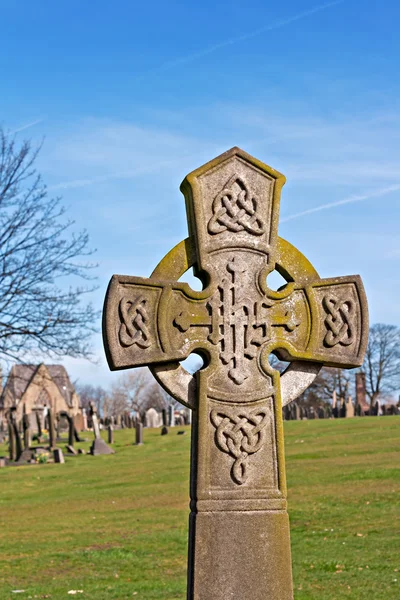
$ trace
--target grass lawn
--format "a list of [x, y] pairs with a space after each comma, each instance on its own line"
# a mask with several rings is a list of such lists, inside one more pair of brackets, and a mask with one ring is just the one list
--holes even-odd
[[[185, 599], [190, 435], [178, 436], [175, 428], [168, 436], [160, 436], [159, 430], [144, 430], [145, 444], [141, 447], [132, 446], [134, 430], [115, 431], [115, 455], [101, 457], [81, 456], [66, 458], [66, 465], [43, 465], [0, 469], [0, 599], [25, 598], [88, 598], [92, 600], [155, 599]], [[295, 594], [296, 600], [398, 600], [400, 596], [400, 465], [399, 457], [400, 417], [382, 417], [341, 420], [322, 420], [285, 423], [285, 432]], [[6, 448], [0, 445], [0, 455], [6, 454]], [[90, 443], [77, 444], [87, 449]], [[67, 594], [79, 590], [84, 593]]]

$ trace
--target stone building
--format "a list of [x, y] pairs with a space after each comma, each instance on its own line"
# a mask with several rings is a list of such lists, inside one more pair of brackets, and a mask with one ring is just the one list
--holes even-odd
[[15, 410], [16, 421], [20, 422], [24, 414], [28, 414], [33, 428], [40, 418], [41, 425], [45, 426], [45, 418], [50, 407], [55, 415], [61, 412], [66, 412], [77, 420], [77, 428], [81, 429], [80, 425], [81, 415], [80, 400], [74, 388], [64, 367], [60, 365], [47, 365], [43, 364], [37, 365], [27, 365], [17, 364], [12, 367], [0, 397], [0, 422], [4, 421], [11, 409]]

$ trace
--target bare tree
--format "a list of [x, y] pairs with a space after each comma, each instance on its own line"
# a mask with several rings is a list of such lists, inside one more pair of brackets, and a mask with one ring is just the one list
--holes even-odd
[[22, 360], [24, 356], [34, 355], [86, 357], [90, 354], [88, 340], [97, 316], [91, 305], [82, 302], [84, 295], [94, 289], [80, 286], [66, 287], [65, 278], [90, 280], [90, 270], [94, 265], [87, 263], [85, 258], [92, 253], [88, 249], [88, 234], [84, 231], [77, 233], [71, 232], [72, 221], [63, 219], [65, 212], [58, 198], [51, 198], [34, 165], [40, 149], [33, 149], [29, 141], [17, 142], [16, 138], [0, 128], [0, 358]]
[[124, 373], [112, 387], [110, 395], [110, 400], [115, 408], [124, 406], [123, 410], [130, 410], [140, 414], [142, 418], [147, 408], [148, 395], [146, 389], [152, 382], [152, 378], [147, 368], [140, 368]]
[[379, 396], [389, 395], [400, 387], [400, 328], [394, 325], [380, 324], [375, 324], [370, 328], [368, 345], [366, 354], [362, 369], [366, 376], [366, 389], [370, 402], [371, 410]]
[[100, 386], [94, 386], [89, 384], [85, 384], [79, 385], [78, 383], [75, 387], [78, 394], [80, 398], [81, 406], [86, 409], [88, 409], [91, 402], [93, 402], [96, 406], [98, 413], [101, 414], [105, 412], [107, 408], [107, 392]]
[[323, 367], [313, 382], [299, 398], [299, 401], [307, 406], [312, 406], [315, 408], [323, 404], [330, 404], [332, 400], [334, 391], [336, 391], [337, 397], [346, 399], [353, 393], [354, 383], [354, 372], [344, 370], [339, 368]]

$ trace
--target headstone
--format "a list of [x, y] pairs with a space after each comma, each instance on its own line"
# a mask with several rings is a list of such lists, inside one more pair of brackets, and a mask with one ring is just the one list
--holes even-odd
[[65, 461], [63, 453], [61, 449], [59, 448], [55, 448], [53, 451], [54, 462], [62, 464], [66, 462]]
[[163, 426], [167, 426], [168, 425], [167, 412], [167, 411], [164, 407], [162, 410], [162, 424]]
[[136, 438], [136, 445], [142, 445], [143, 443], [143, 425], [139, 420], [136, 424], [135, 432]]
[[43, 422], [44, 418], [43, 413], [43, 409], [41, 408], [34, 408], [33, 411], [35, 412], [37, 429], [37, 436], [40, 440], [43, 434]]
[[186, 435], [186, 431], [182, 430], [183, 431], [179, 431], [178, 430], [177, 435]]
[[352, 396], [348, 396], [346, 402], [346, 418], [353, 418], [355, 415], [354, 405], [353, 403]]
[[339, 407], [339, 417], [341, 418], [345, 418], [346, 416], [346, 405], [345, 398], [340, 398]]
[[339, 409], [337, 399], [337, 395], [336, 390], [333, 391], [332, 404], [332, 414], [334, 418], [338, 418], [339, 416]]
[[74, 446], [69, 444], [65, 446], [68, 453], [69, 454], [74, 455], [74, 456], [78, 454], [78, 453]]
[[[154, 271], [150, 279], [128, 276], [114, 276], [107, 290], [103, 328], [107, 358], [112, 370], [149, 364], [170, 395], [193, 409], [193, 423], [191, 477], [191, 508], [189, 541], [188, 600], [293, 600], [283, 444], [282, 407], [305, 390], [324, 363], [342, 369], [362, 364], [368, 333], [366, 301], [361, 279], [357, 276], [322, 280], [301, 252], [277, 236], [280, 190], [286, 178], [236, 147], [189, 175], [182, 185], [188, 208], [190, 238], [175, 247]], [[193, 378], [177, 363], [199, 348], [210, 357], [209, 365]], [[203, 292], [193, 292], [187, 284], [177, 282], [184, 271], [193, 266], [196, 273], [206, 273], [207, 286]], [[283, 360], [303, 362], [291, 365], [282, 377], [268, 364], [271, 351], [277, 351]], [[267, 288], [266, 277], [275, 267], [290, 282], [277, 292]]]
[[161, 426], [162, 424], [162, 418], [158, 412], [153, 408], [152, 407], [146, 411], [145, 420], [146, 418], [146, 423], [147, 427], [152, 428], [156, 428]]
[[169, 431], [168, 432], [168, 428], [164, 425], [161, 429], [161, 435], [167, 435]]
[[109, 444], [113, 444], [114, 442], [114, 433], [113, 426], [110, 424], [108, 427], [108, 442]]
[[15, 433], [12, 422], [10, 417], [8, 420], [8, 428], [9, 450], [9, 460], [14, 462], [17, 458], [17, 454], [16, 443]]
[[82, 454], [82, 455], [86, 454], [86, 451], [84, 449], [80, 448], [78, 450], [78, 454]]
[[87, 417], [86, 409], [82, 409], [82, 417], [83, 431], [87, 431], [88, 428]]
[[7, 466], [7, 463], [6, 458], [2, 457], [0, 457], [0, 468], [3, 468]]
[[50, 407], [48, 411], [49, 431], [49, 448], [50, 450], [54, 450], [56, 446], [56, 433], [55, 428], [54, 415], [53, 411]]
[[29, 449], [24, 449], [18, 459], [17, 463], [20, 464], [26, 464], [31, 462], [33, 455], [33, 451], [28, 448]]
[[16, 419], [16, 409], [13, 407], [10, 412], [10, 419], [13, 432], [14, 433], [13, 440], [15, 455], [14, 460], [18, 461], [23, 451], [20, 434], [18, 426]]
[[114, 450], [109, 447], [106, 443], [101, 437], [100, 428], [95, 405], [92, 402], [90, 405], [90, 410], [93, 426], [93, 430], [95, 438], [91, 446], [90, 450], [90, 454], [94, 456], [98, 455], [102, 455], [113, 454]]
[[169, 414], [169, 425], [170, 427], [174, 427], [175, 425], [175, 408], [173, 404], [174, 403], [171, 403], [168, 408]]
[[356, 376], [356, 412], [357, 416], [363, 416], [369, 413], [369, 408], [367, 400], [366, 391], [366, 376], [364, 372], [357, 372], [355, 378]]
[[74, 420], [71, 415], [68, 414], [67, 419], [68, 417], [68, 445], [73, 446], [75, 441], [75, 427]]
[[29, 415], [25, 414], [23, 416], [23, 423], [24, 443], [24, 449], [29, 449], [32, 443], [31, 439], [31, 435], [30, 422]]

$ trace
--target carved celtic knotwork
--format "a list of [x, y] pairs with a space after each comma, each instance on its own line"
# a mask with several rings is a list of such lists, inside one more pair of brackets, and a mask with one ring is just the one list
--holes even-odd
[[351, 345], [355, 339], [355, 326], [354, 322], [355, 316], [355, 309], [353, 299], [343, 300], [332, 294], [328, 296], [324, 296], [322, 302], [325, 309], [328, 313], [324, 322], [328, 331], [327, 332], [324, 339], [324, 344], [330, 348], [338, 344], [345, 346]]
[[243, 410], [237, 414], [226, 409], [222, 410], [212, 410], [210, 415], [211, 421], [216, 429], [215, 439], [219, 449], [234, 458], [234, 462], [231, 471], [231, 476], [234, 482], [240, 485], [244, 484], [248, 478], [248, 460], [249, 456], [259, 451], [263, 446], [267, 433], [266, 428], [268, 421], [268, 410], [258, 408], [250, 412]]
[[[208, 339], [215, 345], [220, 345], [219, 358], [224, 365], [228, 365], [228, 376], [237, 385], [243, 384], [245, 380], [249, 378], [251, 373], [246, 362], [255, 358], [261, 345], [272, 337], [272, 327], [281, 327], [292, 333], [301, 323], [296, 315], [287, 311], [279, 316], [274, 314], [267, 315], [274, 303], [266, 298], [255, 301], [245, 294], [241, 293], [241, 276], [247, 271], [248, 265], [240, 257], [231, 256], [226, 265], [226, 270], [229, 275], [222, 278], [217, 290], [207, 304], [211, 315], [211, 331]], [[175, 325], [183, 329], [190, 322], [187, 314], [175, 318]]]
[[217, 194], [213, 202], [213, 215], [208, 224], [208, 230], [210, 234], [217, 234], [227, 230], [233, 232], [247, 231], [249, 233], [255, 235], [262, 235], [265, 231], [263, 222], [257, 213], [257, 198], [249, 192], [248, 188], [245, 182], [242, 178], [234, 175], [227, 183], [223, 190]]
[[147, 348], [151, 345], [150, 334], [146, 324], [149, 318], [145, 308], [146, 300], [143, 296], [140, 296], [133, 301], [122, 298], [120, 302], [120, 311], [121, 323], [119, 331], [119, 338], [121, 345], [128, 347], [135, 344], [141, 348]]

